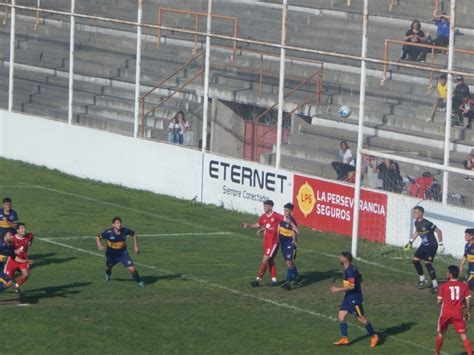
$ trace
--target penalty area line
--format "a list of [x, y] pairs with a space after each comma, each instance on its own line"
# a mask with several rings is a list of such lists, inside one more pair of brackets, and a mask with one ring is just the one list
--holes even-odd
[[[154, 266], [138, 262], [134, 262], [135, 265], [160, 272], [168, 275], [179, 276], [180, 278], [189, 280], [204, 284], [212, 287], [226, 291], [240, 297], [243, 297], [252, 299], [281, 308], [291, 310], [300, 313], [307, 314], [319, 318], [337, 322], [337, 318], [314, 311], [295, 306], [282, 302], [275, 301], [270, 299], [247, 293], [225, 286], [191, 275], [181, 274]], [[104, 258], [103, 254], [72, 246], [71, 245], [59, 242], [46, 238], [37, 238], [38, 240], [58, 246], [98, 257]], [[389, 335], [387, 338], [393, 339], [411, 346], [433, 352], [435, 349], [430, 348], [408, 340], [403, 339], [393, 335]], [[365, 328], [351, 322], [350, 324], [362, 331], [365, 331]]]

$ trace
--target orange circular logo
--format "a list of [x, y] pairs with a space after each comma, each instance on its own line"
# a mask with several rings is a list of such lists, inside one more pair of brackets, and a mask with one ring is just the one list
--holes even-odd
[[305, 182], [299, 189], [297, 199], [298, 205], [300, 209], [305, 216], [306, 217], [312, 212], [316, 203], [316, 199], [313, 188], [311, 186], [308, 182]]

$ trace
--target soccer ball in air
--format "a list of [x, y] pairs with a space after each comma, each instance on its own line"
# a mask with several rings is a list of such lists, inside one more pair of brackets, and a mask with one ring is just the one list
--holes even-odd
[[351, 115], [351, 111], [350, 107], [346, 105], [343, 105], [339, 107], [338, 113], [341, 118], [347, 118]]

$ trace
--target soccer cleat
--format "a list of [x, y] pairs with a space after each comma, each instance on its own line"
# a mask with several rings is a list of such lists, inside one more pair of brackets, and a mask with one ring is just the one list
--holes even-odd
[[376, 334], [372, 336], [370, 340], [370, 346], [371, 348], [375, 347], [378, 343], [379, 342], [379, 338]]
[[285, 282], [282, 286], [283, 289], [288, 290], [288, 291], [292, 289], [291, 284], [289, 282]]
[[22, 294], [19, 287], [15, 287], [13, 288], [15, 293], [17, 297], [17, 298], [21, 298]]
[[108, 281], [106, 282], [110, 281], [111, 277], [109, 276], [111, 275], [105, 274], [105, 281]]
[[417, 288], [420, 289], [424, 289], [426, 287], [427, 283], [426, 279], [425, 281], [420, 281], [418, 284]]
[[271, 287], [275, 287], [279, 285], [278, 281], [270, 281], [272, 282], [268, 285]]
[[333, 343], [333, 345], [338, 346], [346, 346], [350, 344], [349, 339], [346, 337], [342, 337], [341, 339]]
[[259, 287], [259, 281], [257, 280], [252, 280], [250, 283], [251, 286], [255, 288], [255, 287]]
[[145, 282], [141, 281], [137, 283], [138, 287], [143, 288], [144, 287], [144, 283]]

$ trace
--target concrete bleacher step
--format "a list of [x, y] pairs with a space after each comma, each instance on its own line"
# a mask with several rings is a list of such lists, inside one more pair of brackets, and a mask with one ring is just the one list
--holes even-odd
[[77, 115], [76, 124], [83, 126], [105, 130], [119, 133], [127, 135], [133, 135], [133, 122], [127, 122], [95, 116], [90, 114], [80, 114], [82, 115]]

